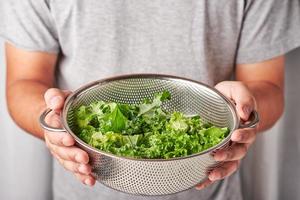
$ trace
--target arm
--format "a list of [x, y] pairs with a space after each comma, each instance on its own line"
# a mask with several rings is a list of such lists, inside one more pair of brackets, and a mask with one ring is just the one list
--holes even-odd
[[82, 182], [88, 185], [95, 185], [95, 180], [91, 175], [91, 167], [88, 163], [89, 161], [88, 154], [84, 151], [74, 146], [75, 142], [69, 133], [53, 133], [42, 130], [39, 125], [38, 119], [41, 113], [48, 107], [56, 111], [45, 120], [52, 126], [60, 126], [60, 121], [59, 112], [63, 106], [64, 100], [68, 93], [60, 90], [52, 88], [54, 80], [54, 74], [57, 57], [56, 55], [39, 52], [29, 52], [14, 47], [6, 43], [7, 77], [6, 91], [7, 93], [7, 103], [10, 114], [16, 123], [22, 128], [31, 134], [39, 138], [44, 139], [47, 146], [52, 154], [64, 168], [70, 171]]
[[262, 131], [267, 129], [274, 125], [277, 120], [279, 119], [283, 112], [284, 108], [284, 71], [285, 61], [284, 56], [280, 56], [264, 62], [253, 64], [243, 64], [237, 65], [236, 72], [236, 79], [242, 82], [247, 85], [250, 91], [254, 97], [256, 101], [257, 105], [257, 109], [260, 115], [260, 123], [258, 127], [258, 131]]
[[11, 116], [18, 125], [26, 131], [39, 138], [44, 138], [44, 133], [38, 123], [38, 118], [41, 113], [46, 107], [45, 101], [43, 96], [47, 89], [53, 86], [55, 65], [57, 60], [57, 55], [37, 52], [29, 52], [18, 49], [9, 44], [5, 45], [7, 68], [6, 92], [8, 109]]

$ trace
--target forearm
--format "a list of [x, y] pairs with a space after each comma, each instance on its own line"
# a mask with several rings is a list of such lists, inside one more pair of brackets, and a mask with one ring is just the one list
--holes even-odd
[[273, 126], [280, 117], [282, 115], [284, 108], [284, 94], [283, 89], [270, 82], [266, 81], [254, 81], [252, 82], [246, 82], [246, 84], [254, 96], [256, 100], [257, 105], [257, 109], [259, 113], [260, 117], [260, 122], [258, 127], [258, 131], [263, 131]]
[[7, 103], [9, 112], [11, 116], [16, 123], [20, 127], [29, 133], [39, 138], [43, 139], [44, 137], [43, 131], [39, 125], [38, 120], [41, 113], [45, 108], [45, 104], [43, 96], [45, 92], [49, 87], [43, 83], [37, 81], [31, 80], [19, 80], [14, 82], [7, 86]]

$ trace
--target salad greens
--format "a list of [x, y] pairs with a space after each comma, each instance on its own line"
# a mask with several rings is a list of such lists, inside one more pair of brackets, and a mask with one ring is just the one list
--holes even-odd
[[98, 101], [86, 106], [81, 106], [75, 113], [76, 126], [77, 130], [77, 135], [85, 142], [94, 147], [106, 152], [121, 156], [138, 158], [161, 159], [165, 159], [185, 156], [200, 152], [218, 144], [228, 135], [229, 131], [227, 127], [222, 128], [203, 122], [199, 115], [193, 116], [186, 116], [180, 112], [167, 112], [162, 110], [161, 106], [164, 101], [170, 100], [171, 96], [167, 90], [163, 92], [155, 94], [153, 99], [144, 99], [140, 105], [132, 105], [110, 102]]

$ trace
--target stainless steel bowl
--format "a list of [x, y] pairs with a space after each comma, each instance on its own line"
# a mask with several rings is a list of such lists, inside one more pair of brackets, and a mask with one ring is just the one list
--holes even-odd
[[[165, 195], [180, 192], [188, 189], [205, 180], [208, 172], [220, 163], [215, 161], [212, 156], [212, 152], [218, 149], [225, 148], [228, 146], [232, 132], [239, 128], [254, 127], [259, 121], [258, 115], [255, 110], [252, 114], [252, 120], [247, 124], [241, 124], [234, 105], [231, 101], [215, 89], [204, 84], [188, 79], [178, 77], [163, 75], [141, 74], [114, 77], [97, 81], [84, 86], [74, 92], [67, 98], [61, 115], [63, 128], [61, 129], [51, 127], [45, 123], [45, 117], [52, 110], [47, 110], [40, 116], [40, 124], [46, 130], [56, 132], [67, 132], [75, 138], [78, 147], [88, 152], [92, 169], [92, 173], [99, 182], [113, 189], [127, 193], [139, 195]], [[199, 114], [203, 120], [218, 126], [230, 128], [230, 133], [222, 142], [211, 148], [199, 153], [185, 157], [168, 159], [137, 159], [121, 157], [99, 150], [90, 146], [77, 137], [75, 133], [74, 118], [74, 110], [82, 105], [87, 105], [97, 100], [110, 101], [133, 104], [138, 104], [146, 97], [151, 98], [153, 94], [164, 90], [170, 91], [172, 97], [170, 101], [164, 103], [163, 108], [168, 111], [179, 111], [188, 115]]]

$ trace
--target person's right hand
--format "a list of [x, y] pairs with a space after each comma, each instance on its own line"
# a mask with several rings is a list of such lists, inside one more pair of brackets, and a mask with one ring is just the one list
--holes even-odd
[[[66, 170], [70, 171], [83, 183], [87, 185], [91, 186], [95, 184], [95, 180], [91, 173], [91, 166], [88, 164], [89, 160], [88, 154], [84, 151], [75, 146], [74, 147], [75, 141], [71, 135], [66, 132], [56, 133], [54, 132], [44, 131], [44, 136], [46, 144], [51, 153]], [[60, 90], [55, 88], [50, 88], [52, 89], [47, 90], [44, 96], [47, 107], [53, 110], [46, 118], [46, 122], [50, 125], [54, 127], [61, 127], [61, 125], [59, 113], [63, 107], [65, 98], [69, 95], [70, 92]]]

